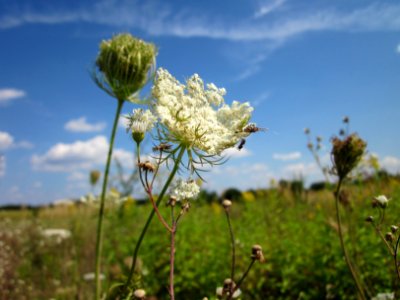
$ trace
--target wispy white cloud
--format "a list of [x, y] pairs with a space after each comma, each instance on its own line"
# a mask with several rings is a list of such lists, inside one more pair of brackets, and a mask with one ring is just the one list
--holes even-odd
[[[105, 136], [100, 135], [85, 141], [77, 141], [70, 144], [59, 143], [53, 146], [45, 153], [41, 155], [34, 154], [31, 158], [31, 164], [34, 170], [56, 172], [69, 172], [83, 170], [88, 170], [105, 163], [105, 159], [107, 154], [109, 144]], [[132, 160], [134, 156], [129, 152], [122, 149], [115, 149], [113, 156], [125, 161]]]
[[11, 135], [7, 132], [0, 131], [0, 150], [5, 150], [11, 148], [14, 144], [14, 139], [12, 135]]
[[387, 156], [383, 158], [380, 163], [382, 168], [389, 172], [393, 174], [399, 174], [400, 172], [400, 158], [398, 158], [394, 156]]
[[301, 158], [302, 156], [300, 152], [296, 151], [295, 152], [285, 153], [274, 153], [273, 155], [273, 159], [278, 160], [285, 161], [296, 160]]
[[251, 155], [251, 152], [246, 148], [242, 148], [240, 151], [239, 149], [234, 147], [235, 148], [229, 148], [223, 151], [222, 154], [224, 156], [231, 158], [237, 158], [246, 157]]
[[281, 172], [282, 172], [282, 177], [287, 178], [293, 178], [308, 177], [316, 175], [320, 175], [320, 171], [317, 166], [316, 163], [298, 163], [294, 164], [290, 164], [284, 167]]
[[106, 127], [106, 123], [102, 122], [96, 123], [91, 124], [87, 122], [87, 118], [85, 117], [79, 117], [81, 118], [71, 120], [66, 123], [64, 127], [67, 131], [84, 133], [91, 132], [97, 132], [102, 131]]
[[287, 0], [272, 0], [274, 1], [269, 1], [262, 4], [254, 14], [254, 17], [257, 18], [263, 17], [273, 12], [282, 6], [286, 1]]
[[0, 150], [6, 150], [18, 148], [23, 148], [28, 149], [33, 148], [33, 144], [27, 141], [23, 141], [15, 142], [15, 140], [13, 136], [9, 133], [4, 131], [0, 131]]
[[396, 49], [396, 52], [400, 54], [400, 42]]
[[[387, 31], [400, 29], [400, 4], [376, 3], [350, 11], [337, 11], [332, 9], [303, 11], [299, 13], [296, 7], [272, 21], [268, 19], [260, 18], [256, 20], [244, 16], [242, 20], [237, 20], [233, 23], [216, 17], [199, 17], [197, 12], [187, 12], [187, 7], [177, 11], [160, 1], [151, 1], [144, 3], [137, 1], [127, 1], [103, 0], [90, 7], [82, 8], [76, 11], [33, 11], [26, 10], [14, 15], [0, 15], [0, 28], [6, 29], [32, 23], [52, 24], [74, 22], [85, 22], [110, 25], [111, 26], [139, 28], [152, 35], [165, 35], [183, 37], [204, 37], [236, 41], [279, 40], [286, 39], [296, 35], [308, 32], [326, 30], [361, 31], [369, 31], [382, 30]], [[285, 1], [281, 0], [274, 0], [261, 7], [255, 14], [259, 15], [266, 14], [283, 5]]]
[[0, 106], [7, 104], [17, 99], [25, 96], [27, 94], [22, 90], [14, 89], [10, 88], [6, 88], [4, 89], [0, 89]]

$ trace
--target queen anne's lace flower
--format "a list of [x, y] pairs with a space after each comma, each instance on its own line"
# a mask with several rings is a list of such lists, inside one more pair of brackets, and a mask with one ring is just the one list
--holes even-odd
[[200, 191], [200, 187], [196, 184], [196, 182], [192, 180], [186, 181], [182, 179], [178, 179], [173, 187], [172, 186], [171, 192], [171, 196], [175, 197], [177, 202], [178, 201], [192, 199], [198, 198], [197, 197]]
[[222, 151], [235, 145], [240, 139], [249, 136], [248, 132], [243, 131], [249, 120], [253, 109], [248, 102], [242, 104], [236, 101], [230, 106], [224, 103], [225, 88], [219, 89], [213, 84], [208, 84], [205, 90], [203, 80], [196, 74], [195, 74], [187, 80], [186, 86], [182, 84], [177, 80], [166, 70], [160, 68], [157, 72], [157, 77], [152, 92], [153, 95], [156, 100], [154, 104], [154, 112], [159, 118], [161, 123], [167, 128], [170, 139], [184, 146], [188, 149], [193, 148], [204, 152], [211, 155], [219, 155]]
[[152, 114], [150, 110], [145, 110], [138, 108], [140, 109], [134, 109], [132, 113], [133, 114], [131, 114], [127, 116], [128, 120], [128, 128], [126, 129], [130, 130], [135, 133], [144, 133], [149, 131], [153, 128], [155, 123], [158, 119]]

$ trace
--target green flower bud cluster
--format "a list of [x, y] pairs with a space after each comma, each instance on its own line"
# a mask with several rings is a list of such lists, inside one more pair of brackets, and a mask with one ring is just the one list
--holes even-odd
[[332, 138], [332, 149], [331, 153], [333, 158], [334, 165], [334, 169], [339, 177], [340, 179], [344, 179], [357, 165], [361, 159], [365, 151], [367, 143], [361, 139], [357, 134], [352, 134], [342, 139], [336, 137]]
[[120, 100], [127, 100], [133, 94], [139, 91], [148, 81], [150, 73], [155, 63], [155, 59], [157, 52], [155, 45], [136, 38], [129, 34], [117, 34], [112, 39], [102, 41], [100, 47], [100, 51], [96, 60], [96, 65], [100, 73], [94, 76], [97, 84], [108, 93]]

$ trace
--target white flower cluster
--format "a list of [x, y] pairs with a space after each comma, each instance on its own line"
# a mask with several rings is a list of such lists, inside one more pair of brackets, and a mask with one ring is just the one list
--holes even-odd
[[178, 179], [175, 184], [171, 189], [171, 196], [175, 196], [176, 200], [177, 201], [192, 199], [196, 199], [200, 191], [200, 187], [196, 184], [196, 182], [192, 180], [186, 181], [182, 179]]
[[230, 106], [224, 103], [225, 88], [219, 89], [213, 84], [208, 84], [205, 90], [203, 80], [196, 74], [195, 74], [187, 80], [186, 86], [182, 84], [170, 74], [167, 70], [160, 68], [157, 72], [155, 84], [152, 90], [153, 97], [157, 100], [154, 105], [154, 112], [159, 118], [162, 124], [167, 128], [173, 139], [175, 139], [181, 144], [188, 148], [194, 148], [205, 152], [212, 155], [218, 155], [224, 150], [233, 146], [242, 138], [247, 137], [250, 133], [242, 131], [249, 121], [253, 109], [248, 102], [242, 104], [236, 101]]
[[126, 116], [127, 120], [128, 118], [128, 125], [127, 130], [131, 130], [134, 133], [144, 133], [149, 131], [153, 128], [155, 123], [158, 119], [152, 114], [150, 110], [145, 110], [138, 108], [140, 109], [134, 109], [131, 115]]
[[378, 195], [380, 196], [374, 197], [374, 199], [379, 205], [379, 206], [383, 208], [387, 207], [388, 203], [390, 199], [389, 199], [384, 195]]

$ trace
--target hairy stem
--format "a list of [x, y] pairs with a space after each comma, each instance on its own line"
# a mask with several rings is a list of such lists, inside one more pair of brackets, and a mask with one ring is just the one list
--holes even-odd
[[102, 235], [104, 214], [105, 198], [108, 180], [109, 170], [111, 162], [114, 143], [118, 122], [119, 117], [124, 101], [119, 99], [114, 119], [114, 121], [110, 139], [110, 143], [107, 158], [103, 180], [102, 189], [100, 200], [100, 206], [98, 218], [97, 232], [96, 237], [95, 272], [95, 299], [100, 300], [101, 290], [100, 274], [101, 268], [101, 263], [102, 247], [103, 239]]
[[394, 256], [393, 254], [395, 266], [396, 272], [399, 282], [400, 282], [400, 272], [398, 258], [398, 251], [400, 240], [400, 234], [399, 237], [397, 239], [394, 251]]
[[344, 240], [343, 237], [341, 219], [339, 209], [339, 195], [343, 179], [339, 177], [339, 181], [335, 193], [335, 199], [336, 213], [338, 228], [340, 242], [343, 254], [344, 254], [346, 263], [350, 271], [357, 288], [359, 295], [362, 300], [366, 300], [366, 297], [361, 283], [351, 263], [351, 261], [344, 244]]
[[234, 280], [235, 272], [235, 244], [234, 235], [230, 219], [229, 211], [226, 208], [225, 211], [227, 219], [230, 235], [232, 251], [231, 268], [231, 279]]
[[[133, 257], [132, 264], [130, 270], [124, 289], [126, 291], [131, 281], [133, 276], [136, 263], [139, 250], [142, 242], [149, 226], [155, 213], [154, 209], [152, 209], [139, 237], [138, 242], [137, 242], [133, 253]], [[178, 170], [181, 161], [185, 151], [185, 147], [181, 147], [180, 151], [176, 160], [173, 168], [156, 202], [157, 207], [158, 206], [165, 194], [175, 175]]]
[[227, 300], [231, 300], [235, 291], [238, 290], [245, 279], [250, 271], [256, 260], [257, 259], [252, 258], [252, 259], [247, 269], [239, 280], [234, 288], [228, 297]]
[[171, 300], [175, 300], [174, 287], [174, 271], [175, 251], [175, 244], [176, 224], [177, 226], [174, 216], [174, 208], [175, 207], [171, 206], [172, 230], [170, 231], [171, 235], [171, 243], [170, 248], [171, 246], [170, 253], [170, 285], [169, 289], [170, 295]]

